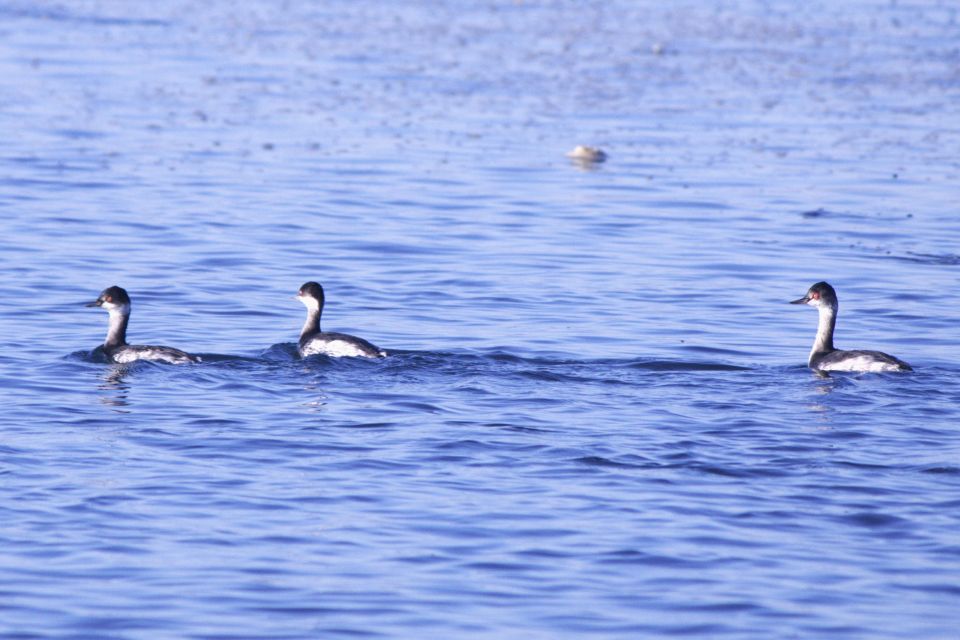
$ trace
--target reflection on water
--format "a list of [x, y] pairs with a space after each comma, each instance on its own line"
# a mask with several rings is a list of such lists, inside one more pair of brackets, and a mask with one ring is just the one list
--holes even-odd
[[125, 381], [130, 372], [131, 365], [120, 364], [118, 365], [109, 365], [108, 369], [102, 377], [103, 383], [98, 385], [98, 389], [107, 393], [101, 395], [100, 401], [104, 404], [110, 406], [119, 412], [124, 413], [129, 413], [129, 411], [120, 410], [119, 407], [128, 407], [130, 385]]
[[329, 399], [328, 395], [322, 387], [316, 383], [308, 383], [303, 386], [306, 395], [313, 399], [302, 402], [302, 406], [306, 406], [310, 412], [321, 412]]

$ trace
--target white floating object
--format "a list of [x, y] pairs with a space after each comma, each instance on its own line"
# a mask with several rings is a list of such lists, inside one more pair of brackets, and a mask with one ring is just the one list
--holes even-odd
[[607, 154], [602, 150], [598, 148], [582, 145], [577, 145], [574, 149], [565, 154], [566, 156], [574, 160], [587, 163], [595, 163], [604, 162], [607, 158]]

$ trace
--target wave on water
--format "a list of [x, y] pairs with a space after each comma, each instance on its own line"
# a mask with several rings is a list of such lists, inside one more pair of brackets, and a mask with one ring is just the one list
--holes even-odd
[[897, 259], [916, 263], [941, 266], [953, 266], [960, 265], [960, 255], [949, 253], [933, 254], [927, 253], [911, 252], [907, 251], [905, 255], [893, 256]]
[[[295, 365], [297, 371], [312, 370], [380, 372], [385, 375], [399, 374], [432, 373], [457, 376], [480, 375], [516, 376], [546, 381], [571, 382], [595, 380], [609, 374], [636, 372], [664, 373], [729, 372], [765, 372], [814, 375], [826, 383], [836, 384], [846, 381], [892, 378], [925, 384], [930, 378], [956, 374], [958, 368], [941, 364], [930, 364], [906, 375], [898, 373], [884, 374], [857, 372], [813, 372], [805, 364], [793, 363], [778, 365], [734, 364], [725, 359], [692, 358], [686, 359], [668, 359], [641, 357], [617, 358], [574, 358], [561, 355], [520, 355], [500, 348], [483, 351], [457, 350], [451, 351], [389, 350], [386, 358], [333, 357], [320, 354], [301, 359], [295, 342], [275, 343], [253, 355], [196, 352], [202, 362], [188, 366], [174, 365], [176, 369], [193, 370], [203, 367], [256, 369], [263, 366], [272, 371], [287, 365]], [[76, 350], [62, 359], [80, 363], [110, 365], [101, 345], [91, 350]], [[165, 363], [138, 361], [126, 367], [171, 367]], [[702, 353], [715, 352], [719, 355], [739, 355], [736, 351], [701, 349]]]
[[[460, 371], [490, 368], [521, 370], [526, 366], [542, 372], [550, 369], [567, 370], [578, 367], [604, 369], [635, 369], [655, 371], [750, 371], [753, 367], [719, 362], [633, 358], [574, 359], [566, 357], [522, 356], [499, 350], [492, 350], [486, 353], [450, 351], [444, 352], [405, 350], [390, 350], [387, 358], [339, 358], [322, 355], [312, 355], [306, 358], [300, 358], [295, 343], [277, 343], [263, 350], [256, 356], [250, 356], [214, 353], [196, 353], [201, 359], [201, 364], [243, 363], [247, 364], [289, 362], [329, 365], [333, 363], [367, 366], [374, 363], [394, 368], [415, 369], [447, 369], [452, 367]], [[99, 364], [109, 364], [101, 345], [94, 349], [74, 351], [67, 357], [72, 360]]]

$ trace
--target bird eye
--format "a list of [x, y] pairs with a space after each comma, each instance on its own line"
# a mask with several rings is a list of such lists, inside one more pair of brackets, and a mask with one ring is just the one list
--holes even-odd
[[112, 302], [112, 297], [108, 295], [109, 296], [105, 296], [104, 301], [109, 303]]
[[815, 300], [820, 298], [820, 293], [818, 292], [813, 292], [810, 297]]

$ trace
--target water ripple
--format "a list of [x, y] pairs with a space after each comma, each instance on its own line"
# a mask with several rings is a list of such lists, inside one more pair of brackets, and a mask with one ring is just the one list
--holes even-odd
[[[5, 638], [658, 637], [948, 638], [956, 635], [959, 377], [954, 335], [960, 314], [956, 278], [956, 131], [955, 25], [940, 2], [796, 4], [504, 3], [109, 3], [93, 0], [80, 6], [4, 2], [0, 118], [9, 132], [0, 162], [2, 305], [0, 487], [0, 636]], [[912, 375], [814, 375], [805, 365], [816, 319], [785, 304], [821, 278], [840, 290], [839, 345], [890, 350], [916, 365]], [[203, 355], [198, 366], [108, 365], [100, 348], [106, 318], [79, 305], [113, 282], [135, 294], [129, 336], [139, 343], [172, 344]], [[324, 327], [367, 337], [392, 353], [378, 361], [298, 357], [295, 342], [304, 312], [292, 294], [308, 278], [327, 287]], [[603, 167], [579, 168], [562, 155], [578, 143], [602, 146], [610, 155]]]

